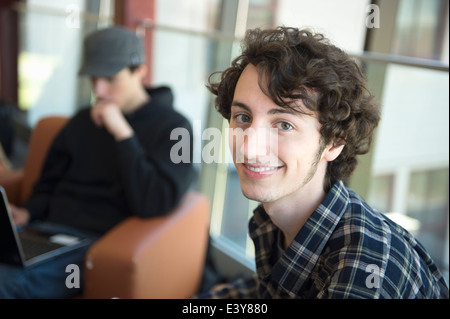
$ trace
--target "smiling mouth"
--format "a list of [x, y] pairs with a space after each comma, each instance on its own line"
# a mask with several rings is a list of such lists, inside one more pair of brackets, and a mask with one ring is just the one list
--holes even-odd
[[258, 173], [270, 172], [271, 171], [277, 170], [280, 167], [255, 167], [247, 165], [244, 166], [251, 171]]
[[242, 164], [242, 165], [244, 169], [243, 171], [248, 178], [260, 180], [258, 179], [264, 179], [269, 177], [272, 175], [276, 174], [283, 166], [266, 166], [246, 164]]

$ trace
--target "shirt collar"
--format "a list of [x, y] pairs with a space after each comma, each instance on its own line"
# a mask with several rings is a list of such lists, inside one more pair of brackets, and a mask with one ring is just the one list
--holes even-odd
[[[255, 211], [255, 215], [250, 224], [250, 234], [255, 244], [255, 252], [256, 266], [259, 274], [266, 276], [270, 274], [286, 291], [299, 295], [307, 282], [316, 263], [330, 237], [346, 209], [348, 204], [349, 193], [343, 183], [340, 181], [335, 183], [318, 208], [314, 211], [296, 236], [294, 240], [277, 261], [273, 260], [273, 256], [276, 256], [278, 229], [271, 221], [261, 204]], [[272, 243], [270, 247], [266, 247], [268, 243]]]

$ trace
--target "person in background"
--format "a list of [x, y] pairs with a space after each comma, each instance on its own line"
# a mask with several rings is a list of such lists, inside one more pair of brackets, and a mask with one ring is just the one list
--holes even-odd
[[249, 222], [249, 233], [255, 244], [256, 273], [253, 277], [239, 279], [231, 283], [218, 286], [198, 298], [449, 298], [449, 292], [443, 277], [424, 247], [407, 231], [370, 206], [345, 184], [357, 165], [357, 156], [368, 152], [374, 131], [380, 119], [380, 110], [367, 89], [366, 81], [358, 65], [343, 51], [330, 43], [323, 35], [288, 27], [279, 27], [271, 30], [250, 29], [245, 36], [243, 51], [221, 75], [218, 80], [212, 75], [207, 86], [216, 97], [216, 108], [230, 123], [230, 147], [239, 177], [242, 192], [248, 198], [260, 202]]
[[[40, 177], [30, 197], [22, 207], [11, 206], [14, 222], [19, 226], [41, 221], [66, 227], [89, 234], [97, 238], [126, 218], [132, 215], [147, 218], [164, 215], [175, 207], [189, 188], [195, 174], [191, 162], [175, 164], [170, 160], [170, 150], [175, 142], [169, 138], [173, 128], [186, 128], [192, 134], [190, 125], [186, 118], [173, 109], [173, 93], [168, 87], [147, 88], [142, 84], [147, 71], [142, 43], [139, 37], [123, 27], [114, 26], [91, 33], [84, 41], [83, 61], [79, 74], [90, 76], [95, 102], [92, 107], [84, 108], [72, 117], [55, 139], [49, 151]], [[72, 253], [66, 254], [53, 261], [25, 270], [0, 264], [0, 298], [67, 298], [82, 291], [75, 289], [67, 289], [65, 267], [69, 264], [77, 264], [81, 270], [86, 249], [82, 249]]]
[[12, 167], [11, 168], [11, 164], [4, 151], [1, 142], [0, 144], [0, 174], [10, 171]]

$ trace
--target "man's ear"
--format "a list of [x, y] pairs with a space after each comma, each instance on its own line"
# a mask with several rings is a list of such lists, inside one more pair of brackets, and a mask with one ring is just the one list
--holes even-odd
[[341, 140], [330, 143], [327, 147], [326, 147], [323, 154], [323, 158], [324, 158], [329, 162], [334, 161], [340, 154], [345, 146], [345, 145], [344, 141]]
[[138, 73], [140, 79], [143, 80], [145, 79], [146, 75], [147, 75], [148, 69], [147, 65], [143, 64], [142, 64], [134, 71]]

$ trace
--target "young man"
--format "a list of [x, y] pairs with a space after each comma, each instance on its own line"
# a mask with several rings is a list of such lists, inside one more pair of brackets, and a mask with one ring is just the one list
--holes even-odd
[[[249, 223], [249, 231], [255, 245], [256, 274], [252, 278], [240, 280], [213, 290], [210, 294], [198, 297], [255, 298], [448, 298], [448, 289], [441, 274], [423, 247], [406, 231], [372, 208], [344, 184], [357, 164], [356, 156], [367, 152], [380, 117], [378, 108], [367, 91], [364, 77], [356, 63], [345, 53], [329, 43], [323, 36], [304, 30], [281, 27], [274, 30], [252, 30], [247, 33], [242, 54], [234, 60], [231, 67], [222, 72], [220, 82], [214, 83], [210, 77], [209, 89], [217, 96], [216, 108], [230, 123], [230, 146], [243, 193], [248, 198], [262, 203], [255, 211]], [[275, 129], [277, 143], [274, 148], [273, 135], [269, 141], [262, 141], [260, 131]], [[245, 133], [244, 138], [237, 138], [236, 130]]]
[[[187, 163], [174, 164], [170, 158], [170, 151], [175, 141], [170, 140], [170, 133], [175, 128], [183, 127], [191, 131], [189, 122], [172, 108], [173, 96], [169, 88], [164, 87], [147, 89], [141, 84], [146, 72], [142, 42], [136, 35], [122, 27], [111, 27], [96, 32], [87, 37], [84, 43], [84, 59], [80, 73], [91, 77], [92, 87], [96, 100], [93, 106], [79, 111], [62, 130], [50, 148], [41, 176], [34, 188], [34, 192], [22, 208], [11, 206], [16, 225], [24, 225], [37, 220], [42, 220], [99, 236], [129, 216], [151, 217], [165, 214], [175, 207], [192, 182], [194, 174], [191, 164]], [[65, 288], [65, 267], [69, 264], [77, 264], [82, 270], [85, 249], [71, 254], [67, 254], [56, 260], [26, 270], [0, 265], [0, 297], [15, 298], [50, 298], [67, 297], [80, 291]]]

